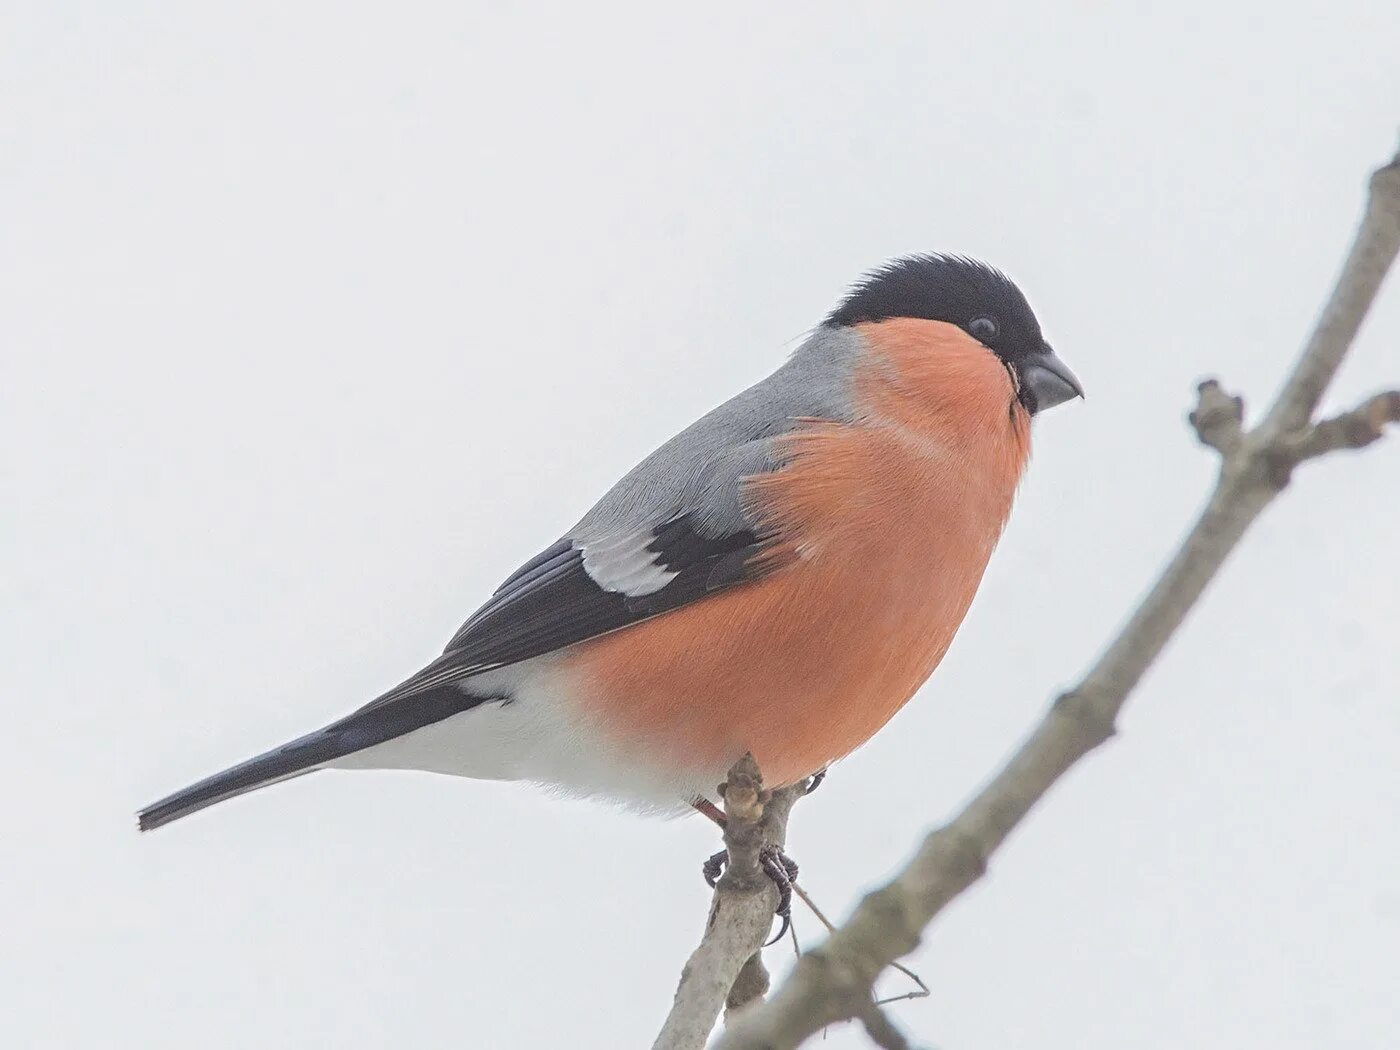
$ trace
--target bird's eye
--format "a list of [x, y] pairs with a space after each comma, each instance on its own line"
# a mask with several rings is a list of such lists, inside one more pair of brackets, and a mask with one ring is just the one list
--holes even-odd
[[968, 325], [967, 329], [970, 334], [981, 342], [985, 343], [996, 337], [999, 331], [997, 323], [993, 318], [986, 316], [980, 316], [973, 319]]

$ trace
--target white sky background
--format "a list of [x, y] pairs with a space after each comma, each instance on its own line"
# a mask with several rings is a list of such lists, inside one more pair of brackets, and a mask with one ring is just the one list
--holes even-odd
[[[847, 5], [688, 5], [682, 13], [600, 6], [12, 4], [0, 37], [0, 306], [6, 550], [0, 1007], [6, 1047], [647, 1046], [706, 914], [699, 865], [717, 839], [700, 820], [660, 824], [524, 787], [404, 774], [320, 774], [138, 838], [132, 814], [144, 802], [346, 712], [420, 666], [507, 573], [570, 525], [617, 475], [684, 423], [769, 371], [859, 271], [903, 251], [946, 248], [985, 257], [1015, 276], [1090, 395], [1038, 421], [1034, 466], [967, 625], [931, 685], [797, 813], [791, 844], [812, 893], [838, 914], [906, 857], [921, 831], [952, 812], [1091, 659], [1156, 571], [1207, 491], [1215, 465], [1182, 424], [1197, 379], [1217, 373], [1261, 407], [1297, 351], [1355, 225], [1366, 173], [1392, 149], [1400, 119], [1400, 5], [1328, 2], [1281, 5], [913, 5], [897, 14]], [[942, 1050], [1383, 1046], [1400, 1026], [1400, 654], [1400, 440], [1308, 467], [1260, 524], [1130, 704], [1119, 740], [1074, 773], [997, 857], [991, 877], [940, 920], [913, 961], [934, 998], [895, 1008], [907, 1032]], [[1400, 283], [1393, 278], [1328, 403], [1340, 408], [1400, 378]], [[858, 1032], [834, 1028], [822, 1047], [863, 1046]]]

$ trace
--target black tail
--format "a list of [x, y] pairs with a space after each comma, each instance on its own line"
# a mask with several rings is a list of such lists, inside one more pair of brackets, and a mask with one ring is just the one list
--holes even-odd
[[505, 698], [468, 695], [455, 683], [400, 697], [388, 703], [375, 702], [331, 725], [205, 779], [139, 811], [138, 820], [140, 831], [152, 830], [197, 811], [261, 787], [309, 773], [337, 759], [436, 722], [486, 702]]
[[349, 753], [338, 746], [341, 735], [322, 729], [202, 780], [141, 810], [138, 815], [139, 830], [148, 831], [215, 804], [261, 787], [310, 772], [327, 762]]

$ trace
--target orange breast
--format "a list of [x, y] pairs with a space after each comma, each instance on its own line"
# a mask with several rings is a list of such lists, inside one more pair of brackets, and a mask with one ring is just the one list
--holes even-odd
[[1009, 376], [992, 354], [955, 328], [935, 322], [895, 320], [864, 328], [872, 353], [855, 379], [859, 423], [811, 422], [785, 439], [790, 459], [782, 470], [749, 481], [745, 498], [782, 539], [776, 554], [783, 566], [765, 578], [578, 647], [568, 662], [578, 676], [578, 700], [590, 722], [611, 736], [689, 769], [722, 768], [751, 749], [770, 784], [792, 783], [855, 749], [881, 727], [933, 672], [963, 619], [1007, 516], [1028, 451], [1028, 418], [1016, 403]]

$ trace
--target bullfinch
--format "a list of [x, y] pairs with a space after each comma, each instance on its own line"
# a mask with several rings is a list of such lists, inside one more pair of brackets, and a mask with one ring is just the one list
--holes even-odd
[[1002, 272], [966, 257], [932, 254], [898, 258], [862, 279], [777, 371], [688, 426], [626, 474], [573, 528], [510, 575], [427, 667], [338, 721], [194, 784], [139, 812], [144, 831], [258, 788], [324, 769], [414, 769], [474, 778], [532, 781], [665, 814], [708, 802], [735, 759], [751, 751], [770, 786], [796, 784], [853, 751], [883, 726], [935, 670], [964, 618], [1011, 508], [1028, 457], [1032, 417], [1083, 392], [1074, 375], [1050, 348], [1022, 291]]

